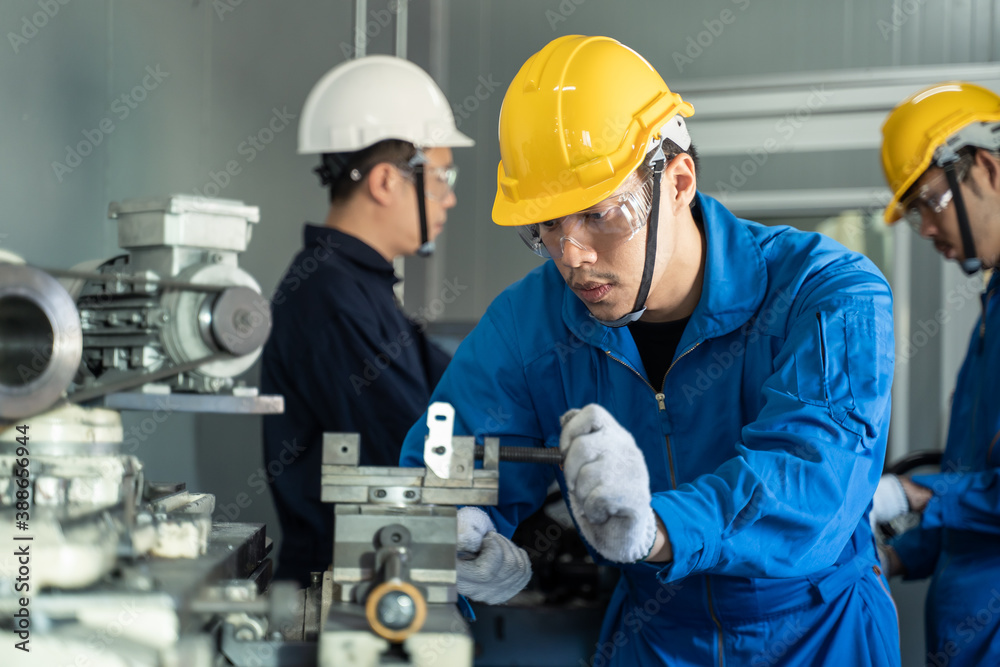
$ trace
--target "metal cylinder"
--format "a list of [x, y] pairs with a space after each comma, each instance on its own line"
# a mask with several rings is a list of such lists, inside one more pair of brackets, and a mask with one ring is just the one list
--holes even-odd
[[73, 379], [79, 367], [82, 353], [82, 338], [80, 318], [73, 299], [55, 278], [40, 270], [28, 266], [2, 263], [0, 267], [0, 420], [15, 420], [43, 412], [53, 405], [62, 395]]

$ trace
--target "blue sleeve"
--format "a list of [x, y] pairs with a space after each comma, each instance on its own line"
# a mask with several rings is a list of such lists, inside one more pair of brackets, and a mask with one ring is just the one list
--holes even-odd
[[941, 549], [941, 529], [930, 529], [922, 526], [906, 532], [891, 542], [905, 569], [904, 579], [909, 580], [926, 578], [934, 572]]
[[871, 273], [856, 270], [824, 273], [814, 279], [819, 285], [794, 303], [783, 341], [774, 358], [773, 372], [762, 385], [764, 406], [754, 420], [743, 428], [740, 443], [707, 443], [703, 446], [733, 447], [735, 455], [714, 471], [672, 491], [655, 494], [652, 505], [666, 527], [675, 558], [659, 575], [666, 580], [677, 580], [697, 572], [750, 577], [799, 577], [835, 563], [859, 524], [877, 485], [884, 459], [894, 358], [891, 294], [885, 282]]
[[923, 513], [921, 526], [928, 529], [943, 528], [971, 531], [1000, 535], [1000, 470], [993, 469], [979, 472], [945, 472], [938, 474], [913, 476], [913, 481], [931, 489], [934, 494]]
[[[473, 435], [480, 444], [485, 437], [499, 436], [502, 446], [543, 446], [541, 433], [514, 335], [501, 321], [511, 323], [518, 321], [511, 316], [494, 317], [495, 309], [509, 307], [503, 303], [495, 303], [460, 346], [432, 395], [431, 400], [449, 402], [455, 409], [454, 435]], [[537, 510], [544, 501], [546, 490], [554, 478], [554, 468], [539, 464], [501, 462], [499, 469], [499, 506], [486, 509], [501, 534], [510, 537], [519, 523]], [[406, 467], [422, 467], [424, 442], [427, 432], [425, 412], [409, 432], [404, 442], [399, 465]]]

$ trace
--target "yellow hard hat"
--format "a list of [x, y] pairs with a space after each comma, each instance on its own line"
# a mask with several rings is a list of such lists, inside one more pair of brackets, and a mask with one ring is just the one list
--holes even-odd
[[552, 41], [526, 61], [507, 89], [499, 117], [500, 160], [492, 219], [500, 226], [530, 225], [586, 209], [611, 195], [641, 164], [654, 139], [679, 137], [691, 143], [681, 116], [691, 116], [695, 109], [670, 90], [660, 76], [641, 55], [611, 38], [568, 35]]
[[1000, 96], [985, 88], [968, 82], [955, 81], [940, 83], [914, 94], [898, 105], [888, 116], [882, 127], [883, 140], [881, 152], [882, 167], [893, 196], [884, 213], [885, 222], [891, 224], [899, 220], [903, 213], [899, 208], [900, 199], [907, 191], [934, 162], [935, 152], [945, 145], [955, 151], [968, 144], [992, 149], [996, 147], [996, 141], [992, 136], [992, 130], [988, 131], [979, 124], [1000, 121]]

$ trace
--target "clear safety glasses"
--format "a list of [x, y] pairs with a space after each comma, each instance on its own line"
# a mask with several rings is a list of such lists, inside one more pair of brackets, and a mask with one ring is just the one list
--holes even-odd
[[633, 238], [646, 223], [650, 212], [651, 183], [647, 182], [638, 190], [615, 195], [584, 211], [544, 222], [517, 227], [520, 237], [532, 251], [544, 258], [561, 259], [567, 242], [582, 250], [599, 254], [608, 252]]
[[[458, 168], [453, 165], [447, 167], [433, 166], [424, 164], [424, 181], [426, 197], [431, 200], [441, 202], [447, 199], [453, 193], [458, 174]], [[415, 183], [415, 176], [412, 167], [408, 165], [402, 166], [396, 165], [408, 180]]]
[[[947, 176], [942, 173], [929, 182], [922, 185], [915, 191], [904, 198], [897, 205], [897, 209], [910, 226], [917, 234], [921, 233], [924, 217], [928, 212], [938, 215], [945, 211], [953, 200], [953, 192], [947, 185]], [[971, 160], [964, 158], [956, 164], [956, 177], [959, 182], [964, 181], [971, 166]], [[941, 190], [942, 185], [946, 186]]]
[[939, 188], [942, 181], [946, 181], [944, 174], [930, 183], [924, 184], [914, 193], [897, 205], [902, 212], [902, 216], [910, 226], [917, 234], [921, 233], [925, 213], [930, 212], [940, 215], [949, 205], [953, 199], [953, 193], [949, 187], [939, 194], [933, 193]]

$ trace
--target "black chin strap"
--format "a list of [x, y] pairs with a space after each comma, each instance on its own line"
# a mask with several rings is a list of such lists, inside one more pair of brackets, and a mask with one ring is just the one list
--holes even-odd
[[964, 258], [960, 263], [962, 270], [969, 275], [973, 275], [982, 269], [982, 262], [977, 255], [963, 198], [955, 168], [956, 161], [952, 160], [942, 165], [951, 191], [958, 221], [958, 225], [962, 241]]
[[426, 199], [424, 177], [424, 166], [423, 162], [417, 162], [413, 167], [415, 178], [415, 186], [418, 206], [419, 220], [421, 236], [421, 245], [417, 251], [417, 255], [424, 257], [430, 256], [434, 251], [434, 243], [428, 239], [428, 227], [426, 213]]
[[653, 188], [646, 240], [646, 246], [644, 266], [640, 284], [633, 310], [633, 312], [640, 312], [645, 310], [645, 304], [651, 285], [655, 263], [657, 245], [658, 215], [661, 178], [665, 165], [665, 158], [661, 152], [653, 164]]
[[660, 146], [653, 158], [653, 187], [650, 212], [648, 217], [644, 264], [643, 271], [633, 310], [620, 318], [613, 320], [602, 320], [596, 317], [591, 312], [591, 317], [606, 326], [616, 328], [627, 325], [640, 319], [645, 311], [645, 303], [650, 289], [656, 257], [660, 185], [662, 175], [665, 165], [665, 157]]

